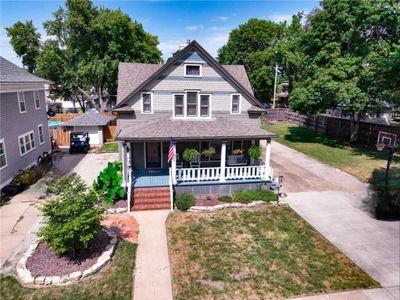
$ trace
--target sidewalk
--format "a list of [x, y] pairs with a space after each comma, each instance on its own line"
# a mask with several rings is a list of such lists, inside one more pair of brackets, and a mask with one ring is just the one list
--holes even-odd
[[344, 292], [325, 294], [296, 298], [289, 298], [292, 300], [395, 300], [400, 299], [400, 291], [398, 287], [396, 288], [381, 288], [365, 290], [359, 290]]
[[166, 229], [165, 222], [169, 214], [169, 210], [158, 210], [154, 211], [142, 211], [132, 212], [139, 225], [139, 244], [136, 259], [136, 266], [134, 276], [134, 300], [172, 300], [172, 291], [169, 258], [167, 244]]

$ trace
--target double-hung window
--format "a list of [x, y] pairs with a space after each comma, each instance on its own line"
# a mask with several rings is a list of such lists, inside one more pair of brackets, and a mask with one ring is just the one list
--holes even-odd
[[182, 94], [177, 94], [175, 95], [174, 96], [174, 116], [177, 117], [184, 117], [184, 95]]
[[186, 115], [189, 117], [197, 117], [198, 115], [198, 93], [196, 92], [187, 92], [187, 111]]
[[145, 114], [152, 114], [153, 112], [153, 106], [152, 99], [153, 101], [152, 93], [150, 92], [143, 92], [142, 95], [142, 113]]
[[41, 108], [40, 101], [40, 96], [39, 91], [35, 91], [33, 92], [34, 98], [35, 109], [37, 109], [37, 110]]
[[43, 125], [41, 123], [39, 126], [38, 124], [38, 129], [39, 143], [42, 144], [45, 142], [44, 137], [43, 129]]
[[26, 113], [26, 107], [25, 96], [24, 92], [17, 92], [18, 102], [19, 108], [19, 112], [22, 113]]
[[6, 167], [7, 165], [7, 160], [5, 146], [4, 139], [1, 139], [0, 142], [0, 170]]
[[200, 116], [203, 117], [209, 117], [210, 115], [210, 95], [200, 95]]
[[231, 114], [240, 114], [240, 94], [232, 94], [231, 97]]
[[19, 137], [20, 156], [22, 156], [28, 153], [34, 149], [35, 149], [35, 146], [34, 135], [33, 131], [31, 131], [27, 133], [20, 136]]

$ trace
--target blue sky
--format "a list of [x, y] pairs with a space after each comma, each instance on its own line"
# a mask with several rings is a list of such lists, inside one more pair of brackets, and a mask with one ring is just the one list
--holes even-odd
[[[230, 31], [244, 23], [250, 18], [256, 18], [267, 19], [278, 22], [291, 19], [291, 15], [301, 11], [308, 12], [319, 4], [319, 1], [312, 0], [302, 1], [298, 0], [264, 1], [126, 1], [94, 1], [95, 5], [113, 8], [119, 8], [133, 19], [143, 24], [145, 30], [158, 37], [160, 43], [159, 48], [163, 53], [165, 59], [183, 43], [187, 40], [197, 40], [208, 51], [215, 57], [219, 48], [226, 43]], [[1, 40], [0, 55], [21, 66], [20, 60], [13, 51], [4, 28], [10, 26], [17, 21], [31, 20], [41, 33], [43, 41], [48, 38], [43, 29], [42, 23], [52, 18], [52, 12], [65, 3], [61, 1], [6, 1], [0, 0], [0, 35]]]

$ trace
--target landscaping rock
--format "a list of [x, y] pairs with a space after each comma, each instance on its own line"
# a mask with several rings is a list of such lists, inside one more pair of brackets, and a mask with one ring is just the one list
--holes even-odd
[[47, 285], [53, 284], [52, 283], [52, 277], [46, 277], [45, 280], [44, 284]]
[[69, 275], [69, 281], [75, 281], [79, 280], [82, 276], [82, 272], [81, 271], [77, 271], [72, 273]]
[[61, 280], [60, 276], [53, 276], [52, 279], [52, 284], [58, 284], [62, 281]]
[[42, 276], [39, 276], [34, 279], [34, 284], [44, 285], [46, 277]]

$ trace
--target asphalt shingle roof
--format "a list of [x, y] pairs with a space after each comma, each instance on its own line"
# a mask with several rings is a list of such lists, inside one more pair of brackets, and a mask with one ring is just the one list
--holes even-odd
[[[162, 64], [153, 64], [131, 63], [119, 63], [118, 80], [117, 103], [122, 100], [138, 87], [163, 66]], [[222, 67], [238, 81], [250, 94], [254, 96], [254, 92], [250, 83], [245, 69], [243, 65], [222, 65]]]
[[210, 120], [174, 120], [170, 118], [162, 118], [155, 121], [141, 122], [121, 129], [117, 136], [117, 140], [155, 140], [172, 138], [175, 140], [185, 140], [193, 138], [193, 139], [200, 140], [239, 138], [270, 138], [277, 137], [277, 135], [256, 127], [250, 126], [237, 121], [229, 120], [226, 118], [218, 118]]
[[9, 83], [52, 83], [45, 79], [36, 76], [32, 74], [12, 63], [6, 59], [0, 56], [0, 82]]
[[90, 111], [75, 118], [66, 122], [62, 123], [63, 126], [103, 126], [108, 124], [113, 118], [110, 116], [108, 116], [98, 112], [94, 112]]

